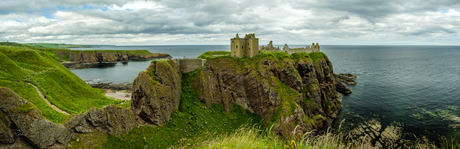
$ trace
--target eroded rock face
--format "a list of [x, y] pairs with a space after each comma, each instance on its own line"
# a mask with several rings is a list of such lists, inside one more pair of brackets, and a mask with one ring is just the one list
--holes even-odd
[[333, 70], [331, 62], [326, 58], [314, 62], [310, 59], [285, 59], [281, 60], [273, 57], [269, 57], [258, 60], [246, 61], [241, 61], [230, 58], [223, 58], [208, 60], [207, 69], [203, 69], [192, 83], [191, 88], [197, 90], [200, 100], [208, 106], [213, 103], [221, 104], [228, 110], [232, 109], [232, 104], [235, 103], [250, 111], [255, 112], [267, 122], [275, 120], [276, 125], [273, 129], [274, 132], [283, 136], [291, 135], [293, 130], [300, 133], [314, 129], [318, 129], [325, 128], [331, 125], [341, 107], [341, 96], [337, 91], [347, 87], [346, 86], [336, 87], [339, 83], [333, 74]]
[[1, 129], [0, 135], [0, 147], [5, 148], [20, 148], [24, 147], [45, 148], [62, 148], [68, 145], [71, 139], [71, 133], [63, 126], [52, 122], [43, 118], [37, 108], [32, 104], [22, 99], [10, 89], [0, 87], [0, 127], [6, 129]]
[[112, 105], [113, 106], [108, 106], [103, 109], [92, 108], [85, 114], [81, 114], [73, 117], [66, 122], [65, 126], [73, 132], [78, 133], [105, 132], [111, 134], [120, 134], [125, 133], [132, 129], [137, 123], [136, 117], [132, 111], [128, 109], [119, 108]]
[[133, 83], [133, 91], [132, 95], [131, 108], [134, 113], [139, 117], [139, 119], [147, 124], [156, 125], [161, 125], [168, 121], [173, 111], [179, 107], [180, 100], [181, 84], [181, 79], [178, 65], [169, 59], [168, 61], [155, 61], [148, 67], [146, 71], [140, 72], [138, 76]]

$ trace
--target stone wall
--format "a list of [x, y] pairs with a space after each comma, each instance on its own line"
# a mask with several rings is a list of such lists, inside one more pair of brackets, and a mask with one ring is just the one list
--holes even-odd
[[206, 61], [206, 59], [199, 59], [189, 58], [186, 58], [182, 59], [174, 59], [173, 61], [177, 64], [179, 65], [180, 71], [181, 72], [190, 72], [195, 70], [205, 65]]
[[286, 43], [285, 45], [285, 48], [282, 49], [289, 54], [304, 52], [308, 53], [315, 52], [319, 52], [320, 50], [320, 45], [319, 47], [318, 43], [312, 43], [312, 46], [307, 46], [304, 48], [288, 48]]

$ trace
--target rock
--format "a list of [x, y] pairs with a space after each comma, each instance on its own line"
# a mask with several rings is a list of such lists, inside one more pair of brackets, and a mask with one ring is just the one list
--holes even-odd
[[148, 124], [155, 125], [161, 125], [170, 119], [171, 115], [175, 109], [178, 109], [180, 101], [181, 83], [181, 79], [179, 70], [179, 66], [171, 60], [167, 61], [153, 61], [146, 71], [140, 72], [138, 76], [133, 83], [133, 91], [132, 95], [131, 108], [134, 113], [144, 122]]
[[342, 83], [341, 82], [337, 82], [336, 85], [336, 90], [341, 93], [347, 95], [352, 93], [352, 91], [346, 86]]
[[92, 108], [85, 114], [81, 114], [73, 117], [68, 120], [65, 125], [67, 128], [73, 132], [78, 133], [105, 132], [111, 134], [120, 134], [125, 133], [132, 129], [137, 123], [136, 117], [132, 111], [128, 109], [119, 108], [115, 106], [111, 105], [106, 107], [103, 109]]
[[[357, 126], [350, 131], [348, 133], [348, 139], [353, 140], [359, 140], [362, 142], [372, 142], [372, 145], [376, 148], [399, 148], [403, 145], [404, 145], [402, 138], [401, 140], [402, 134], [402, 128], [396, 123], [392, 123], [391, 125], [384, 127], [382, 127], [381, 123], [374, 119], [372, 119], [372, 120], [364, 122], [363, 124]], [[359, 144], [354, 144], [357, 145]]]
[[[341, 108], [341, 96], [337, 91], [335, 82], [338, 82], [333, 74], [332, 63], [326, 58], [313, 62], [309, 59], [301, 59], [295, 60], [287, 58], [282, 60], [269, 56], [256, 61], [249, 61], [241, 62], [237, 59], [227, 58], [221, 58], [208, 60], [208, 69], [200, 71], [190, 87], [198, 92], [198, 98], [208, 106], [214, 103], [223, 105], [228, 112], [232, 108], [234, 103], [258, 114], [265, 122], [275, 121], [274, 132], [284, 137], [289, 138], [295, 129], [295, 134], [302, 133], [315, 129], [324, 129], [331, 125], [337, 114]], [[278, 111], [279, 117], [274, 116]], [[307, 121], [307, 119], [312, 119], [312, 121]]]
[[122, 50], [119, 50], [115, 52], [105, 52], [102, 50], [91, 51], [63, 50], [61, 51], [57, 51], [56, 55], [61, 59], [68, 57], [69, 62], [64, 62], [60, 63], [69, 68], [75, 68], [73, 69], [85, 68], [96, 67], [102, 64], [110, 66], [116, 64], [118, 61], [125, 62], [132, 60], [149, 60], [163, 58], [167, 58], [171, 55], [161, 53], [141, 54], [132, 54]]
[[334, 74], [339, 81], [345, 83], [349, 85], [355, 85], [356, 83], [357, 82], [353, 80], [357, 78], [355, 75], [354, 75], [347, 73], [349, 74]]
[[[31, 103], [22, 99], [10, 89], [0, 87], [0, 106], [2, 122], [0, 123], [1, 127], [10, 127], [5, 130], [3, 129], [0, 137], [4, 147], [17, 147], [21, 146], [25, 147], [29, 144], [36, 148], [62, 148], [68, 145], [71, 139], [71, 133], [64, 126], [57, 124], [45, 119], [41, 116], [40, 111]], [[11, 137], [11, 133], [16, 136], [13, 138]], [[12, 143], [14, 144], [5, 145], [5, 144]]]
[[89, 84], [91, 87], [96, 88], [104, 89], [119, 90], [131, 90], [132, 88], [132, 83], [123, 83], [115, 84], [111, 82], [107, 83], [99, 83]]

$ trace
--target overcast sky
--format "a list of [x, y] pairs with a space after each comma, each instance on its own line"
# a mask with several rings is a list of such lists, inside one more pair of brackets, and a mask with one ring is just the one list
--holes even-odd
[[229, 39], [237, 34], [254, 33], [260, 40], [260, 44], [267, 44], [269, 40], [273, 40], [274, 44], [307, 44], [313, 42], [318, 42], [323, 45], [338, 44], [357, 44], [428, 45], [460, 45], [460, 0], [270, 0], [165, 0], [143, 1], [113, 0], [0, 0], [0, 41], [11, 41], [23, 43], [38, 42], [77, 44], [147, 45], [184, 45], [229, 44]]

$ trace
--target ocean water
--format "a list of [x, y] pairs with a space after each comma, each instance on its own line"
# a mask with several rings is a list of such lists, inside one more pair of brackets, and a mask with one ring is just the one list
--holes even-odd
[[[459, 128], [460, 106], [460, 46], [341, 46], [323, 45], [320, 50], [327, 54], [333, 65], [335, 73], [350, 73], [357, 76], [357, 84], [349, 86], [353, 93], [343, 97], [342, 102], [343, 107], [337, 122], [343, 121], [347, 125], [362, 123], [363, 120], [376, 119], [381, 122], [383, 126], [398, 122], [403, 128], [405, 135], [427, 136], [431, 140], [439, 140], [443, 137], [450, 138], [455, 137], [460, 138]], [[81, 69], [71, 70], [84, 80], [91, 82], [132, 82], [139, 72], [145, 70], [151, 61], [130, 62], [126, 65], [119, 63], [114, 67]], [[217, 45], [215, 46], [115, 46], [99, 47], [90, 49], [122, 49], [126, 50], [145, 49], [155, 53], [169, 53], [173, 58], [196, 57], [208, 50], [224, 50], [229, 51], [229, 45]], [[295, 45], [289, 47], [301, 47]]]
[[[137, 76], [139, 72], [143, 71], [150, 65], [150, 61], [131, 61], [127, 64], [123, 64], [120, 62], [115, 65], [115, 67], [106, 67], [96, 68], [78, 69], [70, 70], [82, 79], [89, 83], [93, 83], [102, 82], [106, 83], [108, 82], [119, 83], [132, 82]], [[207, 51], [230, 51], [230, 46], [226, 45], [166, 45], [162, 46], [102, 46], [90, 48], [71, 48], [77, 50], [147, 50], [153, 53], [166, 53], [175, 58], [195, 58]]]

